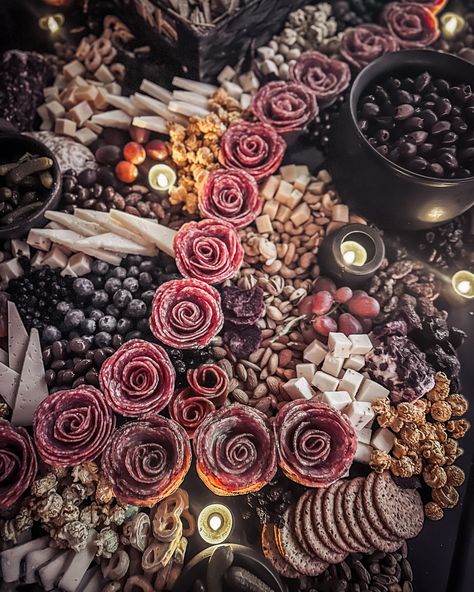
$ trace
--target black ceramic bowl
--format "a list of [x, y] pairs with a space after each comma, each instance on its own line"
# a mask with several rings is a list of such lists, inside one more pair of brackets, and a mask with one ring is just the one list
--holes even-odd
[[53, 161], [53, 165], [50, 171], [53, 177], [53, 184], [50, 189], [42, 188], [37, 191], [43, 204], [32, 216], [27, 216], [7, 226], [0, 225], [0, 239], [17, 238], [25, 236], [30, 229], [34, 227], [42, 227], [46, 222], [44, 214], [47, 210], [55, 209], [60, 199], [61, 191], [61, 177], [58, 163], [54, 155], [49, 148], [37, 140], [21, 134], [10, 134], [2, 133], [0, 136], [0, 163], [13, 162], [27, 152], [39, 156], [45, 156], [49, 158]]
[[474, 204], [474, 177], [459, 179], [444, 179], [434, 178], [415, 173], [403, 168], [377, 152], [369, 143], [357, 126], [357, 110], [360, 98], [368, 89], [380, 80], [393, 76], [413, 76], [427, 70], [436, 77], [443, 77], [453, 83], [472, 83], [474, 79], [474, 65], [452, 55], [429, 50], [407, 50], [384, 55], [362, 70], [353, 83], [348, 101], [343, 105], [341, 113], [332, 129], [329, 147], [328, 166], [342, 200], [347, 203], [359, 213], [378, 223], [382, 227], [403, 230], [413, 230], [433, 227], [450, 220], [466, 211]]

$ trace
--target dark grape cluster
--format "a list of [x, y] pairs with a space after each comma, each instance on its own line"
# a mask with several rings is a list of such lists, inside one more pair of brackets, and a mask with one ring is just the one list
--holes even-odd
[[333, 5], [333, 14], [337, 21], [341, 31], [348, 27], [352, 27], [369, 22], [378, 22], [380, 14], [386, 4], [388, 4], [389, 0], [336, 0]]

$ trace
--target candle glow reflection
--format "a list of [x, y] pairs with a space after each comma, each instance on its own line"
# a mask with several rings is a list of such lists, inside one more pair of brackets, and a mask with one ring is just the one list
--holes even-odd
[[359, 267], [364, 265], [367, 260], [367, 252], [365, 248], [358, 242], [349, 240], [342, 243], [340, 248], [343, 256], [344, 261], [347, 265], [351, 265]]
[[229, 508], [221, 504], [211, 504], [203, 509], [199, 515], [197, 523], [200, 536], [206, 542], [210, 544], [219, 544], [225, 541], [228, 537], [232, 529], [233, 523], [233, 518]]

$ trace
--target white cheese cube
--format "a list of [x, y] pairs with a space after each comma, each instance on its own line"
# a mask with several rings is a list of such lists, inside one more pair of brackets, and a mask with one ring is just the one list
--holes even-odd
[[364, 379], [363, 375], [351, 369], [347, 369], [344, 374], [339, 386], [339, 390], [343, 390], [348, 391], [353, 398], [355, 397], [361, 384]]
[[357, 434], [357, 441], [365, 444], [369, 444], [371, 443], [372, 435], [372, 430], [368, 427], [367, 426], [360, 430]]
[[236, 72], [230, 65], [226, 65], [222, 71], [220, 73], [217, 78], [218, 82], [222, 84], [225, 81], [231, 80], [235, 77], [236, 73]]
[[350, 356], [351, 350], [352, 345], [350, 340], [342, 333], [338, 332], [330, 332], [328, 339], [328, 345], [329, 351], [333, 353], [336, 357], [346, 358]]
[[374, 433], [370, 443], [372, 447], [378, 450], [388, 453], [393, 447], [395, 439], [395, 435], [391, 431], [386, 428], [378, 428]]
[[303, 377], [299, 378], [295, 378], [290, 380], [283, 385], [283, 388], [292, 399], [304, 399], [308, 400], [313, 398], [314, 394], [308, 381]]
[[350, 354], [359, 354], [364, 355], [370, 352], [373, 348], [372, 342], [367, 334], [352, 334], [354, 335], [349, 335], [349, 339], [352, 345]]
[[316, 372], [316, 365], [313, 363], [302, 363], [296, 365], [297, 378], [305, 378], [310, 384]]
[[278, 188], [279, 188], [280, 182], [278, 178], [274, 176], [270, 176], [266, 181], [261, 191], [261, 196], [266, 200], [273, 199]]
[[312, 343], [307, 346], [303, 352], [303, 359], [315, 364], [318, 366], [325, 358], [328, 352], [327, 347], [316, 338]]
[[360, 355], [355, 355], [351, 354], [347, 359], [346, 357], [343, 367], [345, 369], [354, 369], [352, 370], [358, 371], [362, 369], [365, 365], [365, 360], [364, 356]]
[[30, 258], [30, 249], [28, 244], [24, 241], [17, 239], [11, 239], [11, 248], [13, 257], [24, 256]]
[[370, 403], [354, 401], [346, 408], [345, 412], [356, 431], [359, 431], [367, 425], [369, 421], [373, 419], [375, 414]]
[[339, 380], [335, 377], [319, 370], [314, 376], [312, 382], [313, 386], [314, 386], [323, 392], [330, 391], [334, 391], [338, 390]]
[[341, 411], [350, 404], [351, 404], [352, 400], [348, 392], [342, 391], [327, 391], [322, 393], [321, 400], [328, 405], [333, 408], [337, 409]]
[[370, 460], [373, 449], [370, 445], [360, 442], [358, 442], [356, 451], [354, 457], [354, 461], [366, 464], [368, 464]]
[[326, 356], [321, 369], [325, 372], [335, 377], [338, 377], [342, 369], [344, 361], [344, 358], [335, 357], [332, 353], [328, 353]]
[[298, 174], [298, 170], [294, 164], [289, 164], [291, 165], [286, 165], [280, 168], [280, 172], [284, 180], [288, 182], [289, 183], [293, 183], [296, 181]]
[[10, 280], [15, 279], [24, 275], [24, 269], [20, 264], [17, 258], [13, 258], [9, 260], [0, 264], [0, 280], [4, 282], [9, 282]]
[[359, 402], [360, 401], [372, 402], [379, 399], [383, 399], [388, 397], [390, 393], [388, 389], [376, 382], [368, 378], [364, 378], [362, 383], [357, 393], [356, 398]]
[[68, 267], [78, 276], [82, 276], [88, 274], [91, 270], [92, 260], [89, 256], [82, 253], [76, 253], [69, 259], [68, 263]]
[[68, 258], [66, 254], [59, 247], [55, 245], [44, 258], [42, 262], [42, 266], [48, 266], [51, 268], [59, 268], [63, 269], [68, 264]]

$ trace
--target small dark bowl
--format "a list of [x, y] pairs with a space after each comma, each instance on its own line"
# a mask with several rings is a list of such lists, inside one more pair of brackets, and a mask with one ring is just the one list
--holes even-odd
[[436, 77], [443, 77], [454, 83], [468, 83], [474, 81], [474, 65], [452, 55], [429, 50], [406, 50], [384, 55], [362, 70], [353, 83], [348, 101], [344, 104], [340, 115], [332, 129], [329, 147], [328, 167], [333, 177], [336, 188], [342, 199], [359, 213], [378, 223], [382, 227], [400, 230], [415, 230], [433, 227], [448, 221], [468, 210], [474, 203], [474, 177], [459, 179], [444, 179], [434, 178], [411, 172], [378, 153], [369, 143], [357, 126], [357, 108], [361, 96], [378, 81], [393, 76], [412, 76], [427, 70]]
[[53, 184], [50, 189], [42, 188], [38, 190], [41, 195], [41, 200], [43, 204], [33, 215], [24, 217], [10, 225], [4, 226], [0, 226], [0, 239], [20, 238], [26, 235], [31, 228], [44, 226], [47, 221], [43, 214], [48, 210], [56, 208], [59, 202], [61, 193], [61, 177], [58, 163], [54, 155], [49, 148], [37, 140], [21, 134], [6, 134], [2, 133], [0, 136], [0, 163], [13, 162], [27, 152], [40, 156], [45, 156], [49, 158], [53, 161], [53, 165], [50, 171], [53, 177]]

